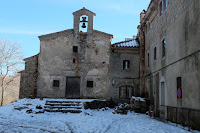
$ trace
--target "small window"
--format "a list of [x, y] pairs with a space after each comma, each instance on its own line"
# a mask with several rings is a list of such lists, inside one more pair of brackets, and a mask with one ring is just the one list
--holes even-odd
[[147, 58], [147, 65], [149, 68], [150, 64], [150, 56], [148, 52], [147, 56], [148, 60]]
[[123, 63], [123, 70], [131, 69], [130, 68], [130, 60], [124, 60]]
[[77, 62], [75, 61], [77, 60], [73, 59], [73, 63]]
[[73, 46], [73, 52], [76, 53], [78, 52], [78, 46]]
[[161, 1], [159, 6], [160, 12], [160, 17], [163, 13], [162, 1]]
[[87, 81], [87, 87], [88, 87], [92, 88], [93, 86], [93, 81]]
[[59, 87], [59, 85], [60, 81], [58, 80], [53, 80], [53, 87]]
[[164, 38], [162, 41], [162, 57], [165, 57], [166, 55], [166, 40]]
[[157, 48], [155, 46], [154, 51], [154, 60], [158, 59], [157, 58]]

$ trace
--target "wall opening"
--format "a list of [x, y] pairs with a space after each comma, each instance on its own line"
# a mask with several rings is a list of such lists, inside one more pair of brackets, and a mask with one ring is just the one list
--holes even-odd
[[78, 52], [78, 46], [73, 46], [73, 52], [76, 53]]
[[60, 85], [60, 81], [58, 80], [53, 80], [53, 87], [59, 87]]
[[94, 84], [93, 86], [93, 81], [87, 81], [87, 87], [92, 88], [93, 88]]
[[79, 28], [80, 26], [79, 30], [80, 28], [79, 32], [87, 32], [88, 28], [88, 16], [86, 15], [82, 15], [80, 18], [80, 23]]
[[123, 60], [123, 70], [127, 70], [130, 69], [130, 60]]

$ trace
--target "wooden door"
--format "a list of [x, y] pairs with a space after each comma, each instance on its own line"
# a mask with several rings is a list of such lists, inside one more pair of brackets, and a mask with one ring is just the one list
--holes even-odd
[[66, 84], [66, 98], [80, 98], [80, 78], [78, 77], [67, 77]]

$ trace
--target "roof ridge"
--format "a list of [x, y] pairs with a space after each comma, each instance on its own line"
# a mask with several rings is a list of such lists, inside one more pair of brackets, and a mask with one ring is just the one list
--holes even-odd
[[76, 11], [71, 14], [75, 15], [73, 14], [75, 13], [82, 10], [86, 10], [94, 14], [95, 17], [96, 15], [97, 14], [89, 10], [84, 7], [81, 9]]
[[113, 37], [113, 35], [108, 33], [97, 30], [93, 29], [93, 31], [98, 32], [109, 35]]
[[135, 40], [136, 42], [136, 39], [132, 38], [134, 39], [126, 40], [128, 41], [123, 41], [112, 44], [110, 45], [117, 45], [117, 44], [129, 42]]

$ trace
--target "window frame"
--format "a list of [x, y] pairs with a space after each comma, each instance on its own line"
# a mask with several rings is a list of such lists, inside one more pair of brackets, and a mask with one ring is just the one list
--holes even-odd
[[131, 98], [134, 94], [134, 87], [130, 85], [123, 85], [119, 87], [119, 99], [127, 99]]
[[166, 38], [162, 39], [162, 58], [166, 57], [166, 39], [164, 39]]
[[167, 10], [168, 4], [167, 5], [168, 0], [161, 0], [159, 4], [159, 12], [161, 17], [163, 13]]
[[53, 80], [52, 88], [53, 87], [60, 87], [60, 80]]
[[130, 60], [123, 60], [123, 70], [129, 70], [130, 68]]

